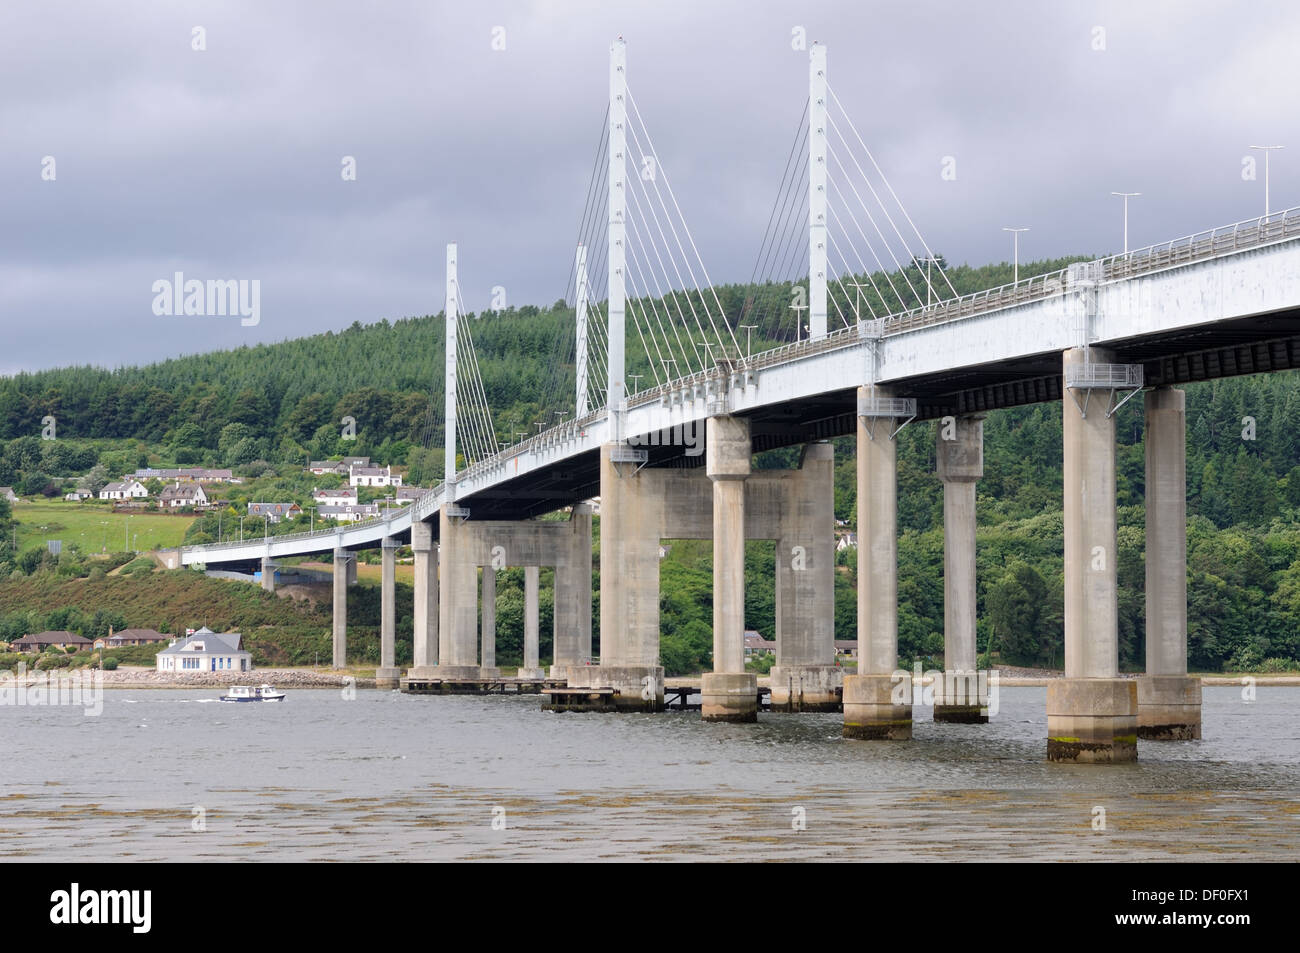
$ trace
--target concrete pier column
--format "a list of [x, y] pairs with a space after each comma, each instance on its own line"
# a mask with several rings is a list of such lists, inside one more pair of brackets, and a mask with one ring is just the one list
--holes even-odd
[[261, 588], [269, 592], [274, 592], [275, 588], [274, 565], [269, 554], [264, 556], [261, 562]]
[[[613, 459], [622, 446], [608, 443], [601, 448], [600, 581], [600, 663], [597, 669], [579, 664], [561, 668], [558, 649], [553, 674], [562, 674], [573, 687], [608, 687], [615, 690], [614, 706], [621, 710], [656, 711], [663, 709], [663, 668], [659, 663], [659, 543], [663, 501], [654, 495], [660, 488], [648, 470], [637, 472], [636, 464]], [[561, 637], [557, 615], [557, 644]]]
[[480, 678], [494, 678], [500, 676], [500, 671], [496, 664], [495, 656], [496, 644], [496, 570], [489, 565], [482, 568], [481, 646]]
[[[1084, 392], [1067, 392], [1062, 401], [1064, 473], [1065, 678], [1048, 684], [1048, 760], [1078, 762], [1116, 762], [1136, 759], [1137, 693], [1135, 681], [1118, 679], [1118, 650], [1115, 420], [1106, 415], [1108, 392], [1099, 390], [1087, 396], [1086, 417], [1080, 409]], [[1083, 348], [1064, 352], [1064, 368], [1085, 362]], [[1114, 357], [1104, 349], [1092, 348], [1089, 359], [1092, 363], [1111, 363]]]
[[748, 419], [718, 415], [707, 420], [706, 470], [713, 487], [713, 599], [714, 631], [713, 672], [704, 674], [702, 682], [702, 717], [707, 721], [750, 722], [757, 720], [757, 676], [744, 669], [744, 636], [745, 479], [749, 475], [752, 452]]
[[419, 521], [412, 523], [412, 547], [414, 555], [413, 659], [408, 676], [415, 678], [431, 678], [431, 669], [438, 664], [438, 556], [437, 547], [433, 540], [433, 528], [431, 523]]
[[573, 507], [570, 515], [568, 544], [555, 566], [554, 589], [552, 657], [551, 677], [564, 678], [573, 670], [590, 668], [592, 653], [592, 513], [590, 505], [578, 504]]
[[[858, 602], [858, 674], [844, 677], [844, 737], [863, 739], [907, 740], [912, 736], [910, 676], [906, 681], [897, 681], [897, 602], [896, 445], [891, 436], [894, 426], [893, 419], [858, 415], [856, 448], [858, 561], [857, 574]], [[873, 395], [865, 386], [858, 389], [859, 401], [893, 396], [887, 388], [877, 387]]]
[[445, 507], [440, 513], [440, 541], [438, 561], [440, 574], [439, 589], [438, 663], [431, 677], [448, 681], [473, 680], [479, 678], [478, 649], [478, 573], [472, 550], [472, 534], [460, 516], [448, 516]]
[[346, 643], [347, 583], [348, 565], [354, 561], [351, 552], [342, 548], [335, 548], [333, 555], [333, 571], [332, 666], [336, 668], [346, 667]]
[[977, 672], [976, 619], [976, 482], [983, 474], [982, 439], [983, 417], [950, 417], [940, 419], [936, 437], [936, 469], [944, 490], [944, 661], [945, 676], [942, 685], [935, 685], [934, 721], [939, 722], [966, 723], [987, 723], [988, 699], [980, 696]]
[[395, 664], [395, 640], [396, 618], [395, 591], [395, 555], [398, 541], [391, 537], [385, 537], [381, 544], [382, 573], [381, 580], [381, 660], [376, 672], [376, 687], [380, 689], [399, 688], [401, 673]]
[[524, 641], [523, 664], [518, 668], [517, 677], [542, 679], [546, 676], [539, 664], [539, 636], [540, 632], [539, 615], [539, 598], [540, 566], [525, 566], [524, 571], [525, 576], [524, 599]]
[[800, 470], [789, 472], [779, 519], [775, 562], [776, 658], [769, 675], [773, 711], [840, 711], [844, 671], [836, 663], [834, 643], [834, 448], [829, 442], [805, 445]]
[[1185, 740], [1201, 738], [1201, 679], [1187, 676], [1186, 499], [1185, 454], [1185, 392], [1163, 386], [1145, 394], [1146, 609], [1146, 673], [1137, 680], [1138, 737], [1153, 740]]

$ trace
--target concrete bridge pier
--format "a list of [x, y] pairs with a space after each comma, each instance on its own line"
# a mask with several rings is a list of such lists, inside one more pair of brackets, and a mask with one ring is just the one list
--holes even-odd
[[976, 622], [976, 482], [983, 474], [982, 443], [983, 415], [964, 417], [945, 417], [940, 421], [936, 436], [936, 469], [944, 490], [944, 576], [945, 596], [944, 659], [945, 679], [935, 687], [933, 719], [937, 722], [964, 723], [987, 723], [988, 699], [980, 695], [977, 668]]
[[433, 670], [438, 664], [439, 601], [438, 596], [438, 548], [433, 539], [433, 528], [430, 522], [418, 521], [412, 524], [411, 533], [414, 558], [413, 656], [412, 667], [408, 672], [408, 678], [425, 679], [433, 677]]
[[438, 562], [441, 576], [439, 586], [438, 660], [429, 677], [451, 682], [477, 680], [480, 676], [478, 653], [478, 565], [473, 552], [475, 528], [458, 516], [449, 516], [445, 507], [440, 511], [440, 542]]
[[858, 674], [844, 676], [844, 737], [871, 740], [906, 740], [912, 737], [911, 679], [897, 679], [897, 590], [896, 473], [896, 444], [893, 438], [894, 418], [862, 414], [861, 410], [876, 398], [891, 398], [888, 388], [859, 387], [856, 448], [858, 557]]
[[713, 622], [714, 630], [713, 671], [702, 676], [702, 716], [705, 721], [752, 722], [757, 720], [757, 676], [744, 668], [744, 627], [745, 481], [749, 474], [752, 451], [748, 419], [718, 415], [707, 420], [706, 471], [713, 488]]
[[399, 687], [401, 672], [395, 665], [395, 628], [396, 624], [395, 587], [395, 555], [398, 543], [393, 537], [385, 537], [381, 542], [381, 660], [376, 672], [376, 687], [380, 689], [394, 689]]
[[495, 652], [496, 646], [496, 571], [491, 565], [482, 567], [481, 641], [479, 678], [495, 678], [500, 676], [500, 671], [496, 664]]
[[[553, 558], [555, 567], [554, 584], [552, 669], [552, 676], [565, 677], [576, 669], [589, 669], [592, 655], [592, 510], [588, 504], [578, 504], [572, 507], [568, 525], [563, 530], [562, 540], [555, 545]], [[526, 563], [535, 573], [539, 570], [535, 563]]]
[[[834, 637], [834, 447], [829, 443], [806, 444], [799, 471], [779, 471], [782, 493], [772, 515], [749, 512], [763, 482], [777, 475], [765, 470], [747, 480], [747, 515], [752, 525], [758, 516], [762, 522], [776, 524], [776, 660], [769, 674], [773, 711], [840, 711], [844, 672], [836, 663]], [[756, 526], [754, 535], [762, 535], [761, 528]]]
[[332, 588], [333, 596], [332, 619], [332, 667], [337, 668], [344, 668], [346, 663], [347, 576], [349, 563], [353, 562], [353, 556], [346, 548], [336, 548], [333, 552], [333, 565]]
[[[1123, 762], [1137, 759], [1137, 683], [1118, 678], [1118, 654], [1115, 418], [1106, 414], [1108, 391], [1097, 390], [1080, 410], [1085, 394], [1067, 391], [1062, 401], [1064, 465], [1065, 677], [1048, 685], [1048, 760], [1072, 762]], [[1085, 350], [1078, 348], [1064, 351], [1064, 368], [1085, 363]], [[1089, 362], [1099, 365], [1113, 361], [1112, 353], [1102, 348], [1092, 348]]]
[[261, 588], [266, 591], [274, 593], [275, 589], [274, 564], [269, 553], [262, 558], [261, 565]]
[[524, 568], [525, 581], [524, 628], [524, 645], [523, 662], [517, 672], [517, 677], [540, 679], [545, 678], [545, 671], [539, 666], [539, 606], [540, 566], [531, 565]]
[[[601, 502], [600, 543], [600, 666], [573, 665], [564, 672], [571, 687], [610, 688], [616, 692], [612, 705], [619, 710], [658, 711], [664, 707], [664, 669], [659, 663], [659, 544], [665, 512], [671, 511], [674, 502], [665, 498], [675, 484], [690, 479], [689, 471], [637, 470], [635, 463], [616, 461], [616, 454], [626, 447], [608, 443], [601, 448], [600, 468]], [[552, 675], [561, 670], [558, 657]], [[557, 615], [557, 641], [561, 637]]]
[[1185, 444], [1185, 392], [1163, 386], [1145, 393], [1146, 615], [1146, 673], [1137, 679], [1138, 737], [1151, 740], [1188, 740], [1201, 738], [1201, 680], [1187, 675], [1186, 507]]

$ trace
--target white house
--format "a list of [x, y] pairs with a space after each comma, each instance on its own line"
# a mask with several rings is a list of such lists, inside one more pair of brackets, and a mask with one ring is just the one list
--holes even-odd
[[80, 501], [85, 499], [92, 498], [94, 494], [87, 490], [75, 490], [65, 495], [64, 499], [68, 501]]
[[349, 467], [349, 484], [354, 487], [364, 486], [377, 487], [400, 487], [402, 483], [401, 475], [393, 475], [390, 467], [354, 466]]
[[296, 503], [266, 503], [262, 502], [254, 503], [247, 503], [248, 516], [254, 518], [263, 518], [272, 523], [278, 523], [285, 519], [294, 519], [302, 514], [302, 508]]
[[346, 522], [357, 522], [378, 517], [380, 513], [378, 504], [370, 504], [344, 505], [322, 505], [317, 508], [317, 514], [322, 519], [333, 519], [341, 523]]
[[178, 482], [173, 485], [165, 487], [161, 492], [159, 498], [159, 506], [163, 508], [176, 508], [186, 506], [206, 506], [209, 500], [203, 487], [197, 483], [183, 483]]
[[99, 499], [106, 500], [139, 499], [147, 498], [149, 492], [139, 481], [132, 479], [127, 479], [123, 481], [107, 484], [99, 491]]
[[334, 489], [314, 489], [313, 498], [317, 505], [330, 506], [341, 506], [356, 505], [358, 501], [358, 491], [351, 487], [342, 487]]
[[173, 641], [168, 647], [157, 654], [157, 672], [186, 672], [251, 671], [253, 667], [250, 653], [241, 648], [242, 637], [240, 633], [217, 634], [204, 627], [185, 639]]
[[836, 546], [837, 551], [844, 551], [850, 549], [856, 549], [857, 545], [856, 537], [854, 533], [845, 533], [839, 537]]
[[10, 486], [0, 487], [0, 497], [11, 503], [16, 503], [20, 501], [19, 499]]

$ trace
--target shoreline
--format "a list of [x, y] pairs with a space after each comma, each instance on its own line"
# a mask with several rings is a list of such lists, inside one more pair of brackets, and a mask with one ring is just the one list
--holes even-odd
[[[141, 668], [121, 668], [111, 671], [80, 668], [76, 669], [53, 669], [43, 672], [27, 671], [20, 684], [30, 685], [53, 674], [58, 679], [72, 678], [90, 672], [98, 672], [104, 689], [186, 689], [227, 687], [232, 685], [269, 683], [278, 687], [313, 688], [342, 688], [351, 685], [356, 688], [375, 689], [377, 684], [373, 674], [365, 675], [344, 671], [322, 671], [309, 668], [282, 668], [256, 669], [250, 672], [163, 672]], [[1202, 684], [1208, 686], [1240, 686], [1244, 678], [1250, 678], [1257, 687], [1300, 687], [1300, 675], [1253, 674], [1245, 673], [1238, 675], [1199, 675]], [[998, 671], [998, 685], [1005, 687], [1045, 687], [1064, 676], [1057, 672], [1015, 670], [1017, 674], [1004, 674]], [[672, 676], [665, 678], [665, 687], [678, 688], [698, 685], [700, 675], [688, 676]], [[914, 684], [925, 685], [932, 683], [933, 677], [913, 678]], [[758, 687], [770, 687], [769, 677], [759, 675]], [[9, 670], [0, 671], [0, 678], [14, 677]], [[1138, 678], [1138, 674], [1122, 673], [1121, 678]]]

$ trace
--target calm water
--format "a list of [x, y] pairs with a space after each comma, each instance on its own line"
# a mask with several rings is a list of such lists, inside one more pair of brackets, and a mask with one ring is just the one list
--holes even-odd
[[[1203, 742], [1141, 743], [1137, 765], [1070, 766], [1045, 763], [1045, 688], [1003, 688], [999, 715], [986, 726], [935, 725], [928, 709], [916, 707], [915, 740], [905, 743], [853, 742], [840, 738], [841, 715], [761, 714], [757, 726], [705, 725], [696, 713], [621, 716], [543, 713], [538, 697], [433, 697], [364, 691], [348, 702], [336, 691], [291, 691], [285, 704], [224, 705], [214, 701], [218, 690], [107, 690], [102, 717], [83, 717], [79, 708], [0, 708], [0, 734], [8, 744], [0, 770], [0, 860], [243, 859], [952, 859], [1295, 859], [1300, 842], [1300, 688], [1263, 688], [1246, 704], [1235, 687], [1206, 687]], [[1092, 830], [1097, 806], [1106, 809], [1106, 831]], [[203, 807], [206, 831], [193, 831], [194, 807]], [[800, 807], [807, 829], [792, 829]]]

